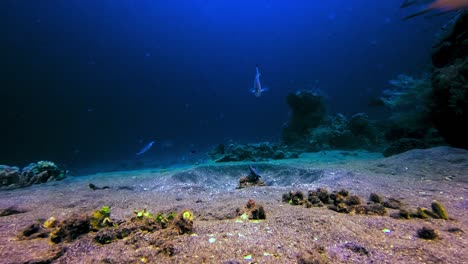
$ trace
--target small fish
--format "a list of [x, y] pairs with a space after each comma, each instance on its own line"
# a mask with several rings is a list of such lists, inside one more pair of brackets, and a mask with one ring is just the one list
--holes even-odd
[[268, 88], [264, 87], [264, 88], [261, 87], [260, 78], [261, 74], [260, 74], [258, 65], [256, 65], [256, 73], [254, 81], [254, 87], [249, 91], [252, 92], [256, 97], [260, 97], [262, 93], [263, 92], [268, 91]]
[[148, 151], [152, 146], [155, 142], [153, 141], [151, 141], [138, 152], [137, 151], [136, 155], [141, 155]]
[[256, 169], [251, 165], [249, 165], [250, 174], [247, 177], [249, 181], [258, 181], [261, 177]]
[[[436, 0], [434, 1], [433, 1], [423, 9], [419, 11], [404, 18], [404, 20], [407, 20], [430, 12], [436, 10], [440, 12], [447, 12], [461, 10], [467, 8], [468, 8], [468, 0]], [[404, 1], [401, 6], [402, 8], [407, 7], [416, 3], [418, 1]]]

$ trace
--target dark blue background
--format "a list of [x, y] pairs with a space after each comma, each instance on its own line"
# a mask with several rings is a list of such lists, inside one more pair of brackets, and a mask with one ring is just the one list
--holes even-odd
[[[384, 112], [367, 108], [368, 97], [377, 96], [388, 86], [388, 80], [401, 73], [419, 74], [429, 69], [431, 47], [439, 28], [447, 18], [400, 20], [408, 12], [399, 8], [400, 2], [392, 0], [373, 1], [369, 0], [286, 1], [280, 0], [247, 1], [171, 0], [162, 1], [72, 0], [17, 1], [5, 0], [0, 2], [1, 39], [0, 52], [1, 100], [0, 163], [23, 166], [35, 160], [50, 159], [72, 168], [84, 168], [125, 160], [134, 160], [136, 152], [148, 141], [157, 140], [155, 147], [145, 154], [145, 160], [155, 163], [161, 161], [179, 162], [195, 150], [199, 153], [216, 144], [232, 140], [236, 142], [279, 141], [283, 124], [287, 121], [289, 110], [284, 97], [289, 93], [301, 89], [318, 89], [326, 96], [330, 114], [340, 112], [350, 115], [363, 110], [375, 118]], [[262, 83], [271, 90], [258, 99], [248, 92], [253, 83], [255, 64], [260, 64]]]

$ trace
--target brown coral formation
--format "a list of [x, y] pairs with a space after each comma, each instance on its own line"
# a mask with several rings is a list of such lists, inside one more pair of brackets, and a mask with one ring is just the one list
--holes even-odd
[[49, 238], [53, 244], [59, 244], [63, 242], [71, 242], [82, 237], [89, 236], [93, 237], [93, 241], [99, 244], [108, 244], [126, 238], [126, 243], [131, 244], [135, 248], [142, 248], [150, 246], [155, 248], [154, 254], [164, 254], [168, 256], [175, 254], [175, 249], [171, 242], [176, 237], [183, 234], [191, 233], [193, 229], [193, 215], [191, 211], [186, 210], [179, 214], [172, 212], [166, 214], [162, 213], [154, 215], [143, 210], [139, 212], [135, 212], [135, 216], [117, 223], [110, 220], [110, 214], [108, 206], [96, 211], [91, 214], [75, 215], [57, 222], [53, 217], [43, 223], [45, 224], [34, 223], [29, 226], [20, 233], [20, 239]]
[[253, 199], [249, 199], [245, 206], [241, 208], [236, 209], [236, 213], [241, 216], [244, 216], [251, 220], [262, 220], [266, 219], [266, 213], [264, 207], [260, 205], [257, 205], [255, 201]]
[[344, 189], [330, 193], [326, 188], [317, 188], [319, 189], [309, 191], [306, 200], [304, 193], [297, 191], [290, 191], [289, 193], [283, 194], [282, 200], [292, 205], [303, 205], [307, 207], [323, 207], [325, 206], [329, 209], [341, 213], [349, 213], [373, 215], [387, 215], [387, 209], [385, 208], [399, 209], [402, 203], [397, 199], [391, 198], [385, 201], [382, 197], [377, 194], [373, 193], [370, 195], [368, 204], [364, 204], [360, 197], [356, 195], [350, 194], [348, 190]]

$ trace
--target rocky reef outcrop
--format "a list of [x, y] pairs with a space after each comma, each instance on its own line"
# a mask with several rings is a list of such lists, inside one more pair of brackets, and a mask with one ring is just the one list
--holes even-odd
[[58, 181], [63, 179], [67, 176], [68, 172], [59, 168], [56, 164], [50, 161], [38, 161], [40, 162], [30, 164], [24, 168], [20, 170], [19, 168], [14, 166], [0, 165], [0, 188], [15, 188], [26, 187], [34, 184], [38, 184], [53, 181]]
[[358, 113], [349, 118], [341, 114], [333, 116], [327, 115], [323, 97], [316, 93], [309, 91], [300, 91], [296, 93], [288, 95], [287, 101], [292, 113], [288, 124], [283, 130], [283, 144], [287, 145], [295, 149], [302, 151], [318, 151], [326, 149], [362, 149], [375, 150], [380, 143], [381, 136], [375, 126], [375, 122], [372, 122], [365, 113]]
[[298, 157], [298, 152], [289, 149], [285, 146], [280, 145], [267, 142], [261, 142], [263, 143], [251, 144], [230, 144], [228, 145], [220, 144], [208, 154], [216, 162], [246, 161], [254, 161], [252, 162], [261, 161], [274, 160], [296, 158]]
[[431, 112], [431, 118], [432, 122], [445, 140], [452, 146], [468, 149], [468, 126], [464, 125], [468, 123], [468, 19], [468, 10], [457, 16], [449, 27], [445, 35], [436, 46], [432, 55], [432, 60], [434, 67], [432, 77], [433, 94]]
[[378, 150], [381, 148], [383, 134], [380, 133], [376, 122], [370, 120], [366, 113], [358, 113], [348, 118], [342, 114], [338, 114], [334, 116], [327, 116], [326, 120], [319, 126], [310, 130], [307, 136], [307, 143], [303, 146], [310, 151], [316, 151], [334, 149], [355, 149]]
[[287, 97], [287, 102], [291, 110], [291, 116], [289, 121], [283, 132], [283, 142], [288, 145], [301, 144], [305, 142], [310, 129], [318, 126], [326, 119], [326, 109], [323, 98], [322, 96], [311, 91], [298, 91], [298, 92], [289, 94]]

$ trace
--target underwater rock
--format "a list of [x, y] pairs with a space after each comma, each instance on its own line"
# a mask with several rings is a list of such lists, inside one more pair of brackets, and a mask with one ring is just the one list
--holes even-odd
[[24, 213], [28, 211], [15, 207], [9, 207], [5, 209], [0, 209], [0, 217], [7, 216], [11, 215]]
[[300, 264], [325, 264], [332, 263], [331, 259], [324, 246], [318, 245], [314, 245], [313, 248], [307, 250], [297, 255], [297, 263]]
[[383, 157], [388, 157], [405, 152], [409, 150], [416, 149], [424, 149], [429, 147], [424, 141], [417, 139], [407, 138], [403, 138], [396, 141], [392, 142], [390, 146], [386, 148], [383, 152]]
[[289, 193], [283, 194], [282, 199], [282, 201], [288, 203], [292, 205], [302, 205], [308, 203], [306, 202], [304, 194], [300, 191], [290, 191]]
[[436, 230], [432, 228], [424, 227], [420, 229], [417, 232], [418, 237], [424, 239], [429, 240], [433, 240], [438, 238], [439, 236]]
[[217, 162], [225, 162], [248, 161], [256, 162], [263, 161], [283, 159], [287, 159], [298, 158], [298, 152], [289, 150], [287, 147], [267, 142], [261, 142], [263, 143], [251, 144], [231, 144], [226, 147], [222, 144], [217, 146], [214, 150], [209, 153], [210, 157]]
[[[90, 185], [88, 185], [90, 189], [95, 190], [105, 189], [109, 189], [110, 188], [109, 186], [105, 186], [101, 187], [94, 185], [96, 184], [90, 183], [88, 184]], [[119, 189], [121, 189], [120, 186]]]
[[371, 193], [369, 197], [369, 201], [373, 202], [374, 203], [382, 203], [384, 201], [383, 198], [379, 195], [375, 193]]
[[396, 209], [400, 209], [402, 205], [401, 201], [397, 199], [393, 198], [389, 198], [389, 199], [382, 203], [383, 206], [387, 208]]
[[468, 149], [468, 127], [459, 125], [468, 123], [468, 34], [466, 30], [468, 27], [468, 10], [458, 15], [445, 38], [441, 40], [433, 52], [432, 59], [434, 67], [432, 77], [433, 96], [431, 110], [431, 121], [438, 130], [443, 138], [452, 146], [462, 148]]
[[283, 142], [287, 145], [292, 145], [304, 143], [304, 139], [308, 134], [310, 129], [317, 127], [323, 122], [326, 116], [326, 110], [323, 98], [322, 96], [311, 91], [299, 91], [296, 93], [290, 93], [287, 97], [287, 102], [292, 112], [287, 125], [283, 130]]
[[208, 153], [209, 156], [214, 160], [218, 160], [222, 158], [225, 154], [225, 145], [223, 144], [218, 144], [213, 150]]
[[359, 144], [355, 139], [353, 133], [349, 130], [336, 130], [330, 127], [326, 126], [321, 126], [310, 131], [308, 138], [308, 146], [307, 150], [316, 151], [334, 149], [353, 149], [358, 148]]
[[85, 215], [77, 215], [64, 220], [57, 224], [57, 228], [52, 232], [50, 234], [50, 241], [54, 243], [70, 242], [76, 239], [80, 236], [89, 232], [90, 232], [90, 220], [89, 216]]
[[0, 187], [11, 188], [16, 188], [25, 187], [29, 186], [33, 184], [38, 184], [53, 181], [58, 181], [63, 179], [67, 176], [68, 172], [66, 170], [62, 170], [56, 165], [52, 162], [48, 161], [40, 161], [36, 163], [32, 163], [20, 171], [18, 167], [12, 167], [4, 165], [0, 165]]
[[367, 209], [366, 214], [371, 215], [378, 215], [382, 216], [387, 214], [387, 211], [385, 207], [381, 204], [371, 204], [367, 206]]
[[317, 190], [309, 190], [307, 200], [301, 191], [290, 191], [289, 193], [283, 194], [282, 201], [294, 205], [304, 205], [307, 207], [322, 207], [326, 205], [328, 209], [341, 213], [349, 213], [375, 215], [386, 215], [387, 212], [385, 207], [379, 203], [374, 203], [367, 205], [362, 204], [361, 198], [355, 195], [350, 194], [348, 190], [344, 189], [330, 193], [324, 188], [318, 188]]
[[354, 252], [359, 254], [368, 256], [370, 254], [368, 250], [364, 247], [354, 242], [349, 242], [345, 244], [344, 247]]
[[368, 128], [369, 130], [370, 123], [368, 115], [364, 113], [358, 113], [353, 115], [349, 121], [348, 126], [349, 129], [352, 133], [357, 135], [367, 133]]
[[21, 175], [18, 167], [12, 167], [5, 165], [0, 165], [0, 187], [6, 186], [17, 185], [21, 183]]
[[383, 133], [378, 130], [375, 122], [371, 122], [364, 113], [359, 113], [354, 115], [349, 121], [344, 115], [340, 114], [333, 116], [329, 116], [317, 127], [310, 129], [309, 133], [306, 138], [306, 142], [301, 146], [296, 146], [297, 148], [301, 148], [306, 151], [318, 151], [332, 149], [364, 149], [373, 151], [380, 150], [383, 140]]

